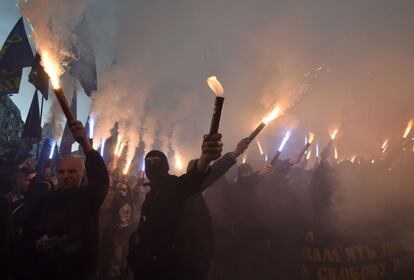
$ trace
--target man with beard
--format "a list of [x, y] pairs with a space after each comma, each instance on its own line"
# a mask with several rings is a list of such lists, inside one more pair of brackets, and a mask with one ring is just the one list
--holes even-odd
[[201, 155], [194, 167], [187, 173], [179, 177], [170, 175], [168, 161], [166, 157], [162, 152], [154, 150], [148, 153], [145, 158], [145, 170], [151, 190], [146, 196], [145, 202], [142, 207], [142, 217], [137, 231], [131, 236], [128, 262], [135, 275], [135, 278], [140, 280], [155, 279], [185, 279], [186, 273], [186, 267], [184, 267], [178, 262], [177, 257], [176, 245], [177, 241], [176, 237], [177, 229], [179, 223], [180, 211], [185, 200], [202, 191], [202, 186], [204, 179], [209, 173], [210, 163], [220, 157], [222, 149], [221, 134], [206, 135], [203, 142]]
[[[98, 220], [100, 207], [106, 195], [109, 183], [108, 173], [104, 162], [100, 155], [92, 147], [88, 139], [86, 130], [80, 121], [74, 120], [69, 125], [74, 138], [80, 145], [85, 153], [86, 159], [85, 163], [79, 158], [70, 155], [57, 162], [57, 190], [42, 197], [35, 207], [31, 207], [30, 221], [23, 231], [23, 238], [30, 244], [31, 268], [28, 273], [30, 279], [90, 279], [95, 274], [98, 251]], [[82, 183], [87, 179], [87, 185]]]

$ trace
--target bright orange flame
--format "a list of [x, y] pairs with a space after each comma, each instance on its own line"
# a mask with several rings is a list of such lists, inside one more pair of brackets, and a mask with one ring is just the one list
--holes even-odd
[[334, 149], [334, 156], [335, 160], [338, 160], [338, 151], [336, 146]]
[[280, 113], [281, 110], [279, 106], [275, 106], [275, 108], [267, 115], [262, 119], [262, 122], [267, 125], [270, 122], [278, 117], [279, 117]]
[[403, 138], [407, 138], [407, 137], [409, 134], [413, 126], [413, 119], [411, 119], [408, 123], [404, 133], [403, 136]]
[[264, 155], [264, 153], [261, 145], [259, 141], [257, 141], [257, 144], [261, 155]]
[[339, 129], [336, 129], [330, 132], [330, 137], [333, 141], [335, 139], [339, 131]]
[[207, 79], [207, 82], [211, 90], [218, 96], [223, 96], [224, 94], [224, 90], [222, 86], [218, 80], [216, 76], [212, 76]]
[[45, 51], [41, 53], [41, 61], [45, 71], [48, 75], [50, 79], [52, 86], [55, 90], [60, 88], [60, 84], [59, 79], [60, 68], [59, 64], [55, 62], [47, 51]]
[[175, 168], [178, 170], [183, 170], [184, 166], [183, 160], [182, 159], [180, 155], [178, 154], [176, 154], [175, 157]]
[[118, 154], [121, 143], [122, 137], [121, 135], [118, 135], [117, 142], [114, 152], [114, 155], [117, 156]]
[[313, 140], [314, 140], [315, 134], [311, 132], [309, 132], [308, 137], [308, 141], [306, 141], [310, 144], [312, 144]]
[[126, 175], [128, 172], [132, 161], [130, 160], [128, 160], [124, 168], [123, 174]]

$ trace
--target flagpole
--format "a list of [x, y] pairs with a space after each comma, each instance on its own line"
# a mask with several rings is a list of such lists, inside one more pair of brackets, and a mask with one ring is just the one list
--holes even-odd
[[[40, 120], [40, 124], [42, 128], [42, 117], [43, 113], [44, 97], [42, 93], [41, 103]], [[36, 160], [40, 159], [39, 158], [39, 154], [40, 146], [41, 139], [40, 139], [37, 144], [36, 156]]]

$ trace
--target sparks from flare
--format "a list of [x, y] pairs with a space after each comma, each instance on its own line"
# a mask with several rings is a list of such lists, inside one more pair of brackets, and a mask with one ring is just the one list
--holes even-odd
[[63, 71], [59, 65], [52, 57], [47, 51], [43, 51], [42, 53], [41, 51], [41, 63], [44, 68], [45, 71], [48, 75], [50, 79], [53, 88], [55, 89], [59, 89], [60, 87], [60, 83], [59, 78]]
[[266, 125], [272, 121], [280, 116], [280, 114], [281, 110], [279, 106], [275, 106], [275, 108], [267, 115], [262, 119], [262, 123], [264, 123]]
[[207, 82], [211, 90], [218, 96], [223, 96], [224, 94], [224, 90], [222, 86], [218, 80], [216, 76], [212, 76], [207, 79]]
[[284, 148], [286, 144], [290, 137], [291, 133], [289, 130], [288, 133], [287, 131], [279, 147], [278, 151], [281, 152], [282, 152], [282, 151]]
[[260, 153], [263, 157], [264, 154], [261, 144], [258, 140], [257, 143], [259, 150]]
[[408, 123], [403, 135], [404, 140], [406, 137], [407, 139], [407, 137], [411, 131], [411, 130], [413, 126], [413, 119], [411, 119]]

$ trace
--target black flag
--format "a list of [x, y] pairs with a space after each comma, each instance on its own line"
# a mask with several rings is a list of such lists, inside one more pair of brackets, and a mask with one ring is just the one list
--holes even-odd
[[41, 139], [41, 124], [38, 97], [37, 88], [34, 94], [30, 108], [27, 116], [22, 135], [22, 138], [29, 138], [38, 141], [42, 140]]
[[85, 16], [73, 32], [74, 38], [73, 49], [76, 59], [71, 62], [69, 66], [70, 68], [70, 74], [74, 77], [78, 79], [86, 94], [90, 96], [92, 92], [97, 90], [97, 75], [95, 57], [92, 43], [86, 21]]
[[0, 52], [0, 95], [18, 93], [20, 87], [20, 83], [22, 72], [22, 68], [32, 66], [34, 57], [24, 28], [24, 23], [22, 18], [20, 18], [7, 38]]
[[41, 64], [41, 57], [37, 52], [36, 54], [33, 65], [31, 71], [29, 75], [29, 82], [33, 84], [41, 93], [46, 100], [48, 100], [49, 86], [49, 78], [42, 65]]
[[[62, 157], [63, 157], [70, 154], [71, 152], [72, 144], [75, 142], [72, 134], [69, 127], [68, 123], [66, 123], [63, 133], [60, 148], [60, 153]], [[77, 113], [77, 99], [76, 86], [73, 93], [72, 100], [71, 109], [74, 114], [76, 119]]]

